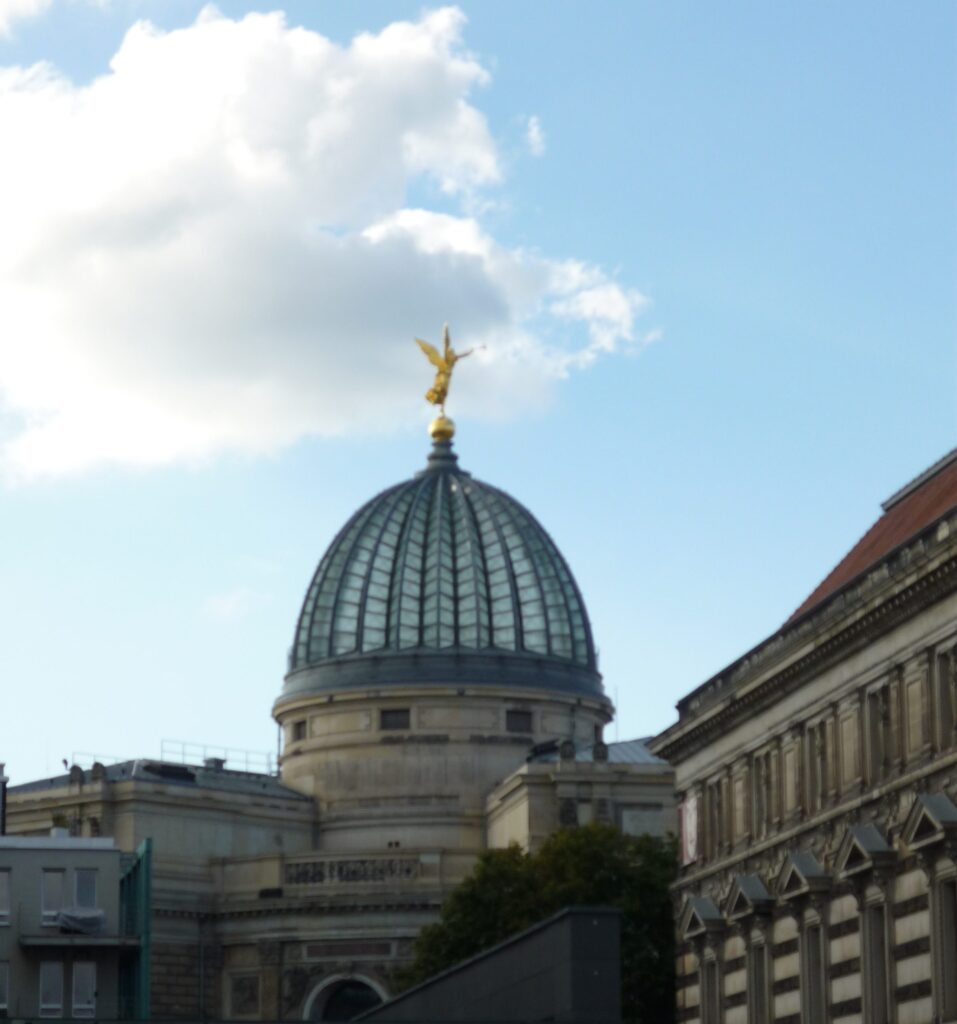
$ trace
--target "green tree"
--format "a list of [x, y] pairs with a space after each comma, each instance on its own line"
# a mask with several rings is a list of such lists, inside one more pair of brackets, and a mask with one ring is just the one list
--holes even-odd
[[447, 897], [438, 922], [424, 928], [415, 944], [415, 960], [400, 980], [406, 986], [413, 985], [503, 940], [569, 905], [602, 905], [622, 909], [622, 1007], [624, 1019], [639, 1024], [665, 1024], [674, 1020], [674, 938], [669, 885], [676, 875], [675, 843], [648, 836], [629, 837], [609, 825], [597, 824], [561, 830], [549, 838], [537, 853], [527, 854], [517, 846], [482, 853], [472, 874]]

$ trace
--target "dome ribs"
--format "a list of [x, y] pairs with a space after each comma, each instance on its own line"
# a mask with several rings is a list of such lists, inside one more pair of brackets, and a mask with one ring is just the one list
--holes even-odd
[[[410, 549], [414, 544], [423, 545], [425, 528], [420, 522], [422, 500], [434, 483], [434, 477], [424, 475], [415, 486], [415, 495], [404, 522], [397, 549], [396, 564], [398, 571], [393, 574], [392, 589], [389, 603], [390, 619], [394, 617], [394, 626], [390, 620], [391, 635], [388, 642], [396, 649], [400, 650], [421, 645], [421, 552], [420, 555], [419, 578], [417, 590], [417, 606], [414, 627], [406, 625], [405, 613], [409, 609], [403, 600], [411, 588], [407, 587]], [[417, 541], [413, 535], [421, 525], [423, 540]], [[414, 628], [415, 640], [411, 643], [406, 642]]]
[[[358, 560], [364, 563], [371, 562], [371, 550], [362, 545], [367, 537], [367, 526], [382, 518], [383, 501], [381, 497], [371, 515], [363, 518], [351, 539], [343, 561], [330, 617], [331, 626], [327, 647], [331, 656], [338, 656], [357, 651], [359, 638], [358, 626], [362, 595], [369, 573], [368, 567], [364, 574], [355, 568]], [[362, 561], [357, 557], [362, 551], [367, 555]]]
[[[456, 609], [459, 620], [462, 616], [462, 607], [471, 598], [474, 602], [474, 622], [465, 627], [469, 630], [474, 629], [475, 635], [471, 642], [462, 635], [463, 631], [460, 620], [457, 641], [458, 645], [478, 649], [489, 648], [492, 634], [489, 601], [489, 580], [484, 548], [480, 542], [480, 531], [471, 499], [471, 483], [465, 479], [460, 482], [453, 505], [461, 526], [456, 531]], [[460, 564], [465, 566], [465, 572], [471, 575], [471, 595], [462, 593], [464, 582]], [[471, 557], [466, 557], [464, 551]]]
[[515, 616], [519, 624], [520, 648], [534, 654], [549, 654], [551, 650], [548, 631], [543, 589], [535, 560], [529, 548], [528, 537], [514, 504], [506, 499], [503, 493], [493, 488], [489, 488], [497, 519], [503, 526], [515, 597]]
[[[529, 575], [534, 577], [538, 593], [538, 600], [544, 633], [544, 642], [543, 649], [527, 645], [526, 649], [536, 653], [555, 654], [546, 590], [544, 582], [545, 570], [541, 542], [525, 517], [514, 505], [510, 510], [523, 545], [523, 552], [531, 567]], [[516, 582], [520, 599], [519, 612], [525, 625], [526, 607], [531, 603], [522, 599], [522, 588], [516, 575]], [[525, 628], [524, 633], [527, 640], [533, 630]], [[501, 492], [495, 491], [499, 501], [503, 501], [504, 496]]]
[[[448, 485], [447, 473], [440, 473], [432, 492], [423, 550], [422, 584], [420, 605], [422, 622], [420, 645], [431, 648], [440, 648], [451, 645], [444, 642], [445, 638], [446, 600], [443, 591], [443, 551], [446, 546], [443, 542], [445, 530], [445, 492]], [[454, 644], [454, 590], [452, 596], [452, 641]]]
[[[332, 631], [336, 605], [341, 588], [347, 556], [345, 546], [350, 537], [354, 540], [364, 524], [373, 513], [383, 495], [379, 495], [361, 508], [345, 525], [321, 562], [314, 579], [315, 588], [313, 604], [310, 613], [306, 660], [310, 662], [316, 657], [329, 657], [332, 652]], [[337, 567], [342, 567], [343, 571], [336, 580], [333, 571]], [[322, 600], [327, 594], [332, 598], [327, 603]], [[319, 653], [315, 654], [315, 648], [319, 648]], [[327, 614], [323, 614], [324, 609], [328, 609]]]
[[[385, 535], [395, 529], [396, 510], [402, 506], [411, 504], [411, 499], [406, 489], [398, 487], [391, 496], [374, 543], [359, 605], [359, 613], [356, 632], [356, 649], [365, 652], [385, 648], [388, 631], [389, 599], [388, 583], [384, 584], [374, 578], [376, 573], [381, 573], [390, 578], [398, 552], [398, 534], [391, 545], [392, 552], [386, 569], [382, 556]], [[373, 587], [384, 586], [386, 596], [382, 597], [372, 591]], [[381, 600], [384, 608], [380, 611], [374, 603]], [[378, 625], [375, 617], [381, 615], [383, 620], [382, 625]], [[374, 637], [381, 633], [381, 641], [376, 644]]]
[[[518, 613], [518, 598], [515, 577], [504, 533], [497, 519], [491, 498], [495, 494], [492, 488], [481, 487], [478, 491], [480, 508], [479, 521], [481, 526], [483, 511], [490, 529], [481, 531], [486, 537], [490, 531], [494, 537], [494, 543], [500, 551], [501, 566], [491, 564], [497, 555], [495, 551], [489, 551], [489, 544], [484, 544], [490, 564], [488, 572], [492, 646], [509, 650], [524, 650], [521, 619]], [[505, 610], [501, 603], [506, 595], [501, 592], [504, 582], [512, 599], [509, 607], [511, 626], [500, 625], [496, 622], [497, 614]], [[511, 642], [504, 644], [499, 642], [510, 632]], [[504, 580], [493, 579], [499, 571], [504, 574]]]

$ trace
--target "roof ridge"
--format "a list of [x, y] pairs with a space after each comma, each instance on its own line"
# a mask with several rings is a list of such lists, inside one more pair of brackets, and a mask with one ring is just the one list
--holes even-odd
[[909, 495], [918, 489], [957, 459], [957, 448], [954, 448], [895, 492], [880, 505], [885, 513]]

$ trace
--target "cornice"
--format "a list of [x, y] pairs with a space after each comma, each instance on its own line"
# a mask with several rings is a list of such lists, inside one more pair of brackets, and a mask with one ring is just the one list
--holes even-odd
[[698, 749], [719, 733], [723, 733], [746, 713], [750, 714], [785, 695], [886, 632], [913, 617], [945, 596], [957, 586], [957, 556], [953, 556], [919, 577], [815, 646], [812, 650], [766, 678], [762, 683], [743, 693], [737, 688], [731, 690], [724, 704], [706, 710], [707, 718], [667, 739], [667, 732], [651, 745], [653, 752], [674, 764]]

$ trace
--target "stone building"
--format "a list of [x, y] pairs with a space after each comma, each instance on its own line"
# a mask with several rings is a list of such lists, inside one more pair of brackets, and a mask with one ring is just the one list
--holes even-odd
[[777, 632], [678, 702], [679, 721], [651, 742], [651, 749], [675, 766], [680, 813], [682, 870], [678, 884], [678, 1020], [709, 1024], [854, 1022], [912, 1024], [957, 1021], [957, 547], [957, 450], [890, 497], [878, 521]]
[[433, 446], [424, 470], [373, 498], [349, 519], [318, 564], [298, 619], [284, 685], [272, 711], [282, 733], [281, 778], [232, 770], [219, 761], [193, 766], [143, 760], [105, 766], [11, 788], [7, 822], [11, 832], [37, 835], [64, 818], [76, 834], [113, 836], [124, 851], [150, 837], [153, 850], [152, 1011], [156, 1017], [344, 1020], [394, 994], [393, 978], [423, 924], [435, 918], [444, 897], [471, 869], [480, 850], [514, 841], [532, 848], [560, 825], [607, 819], [630, 831], [673, 832], [673, 774], [639, 742], [608, 745], [601, 736], [614, 711], [602, 685], [586, 607], [568, 565], [542, 526], [515, 499], [462, 471], [452, 450], [450, 420], [434, 424]]

